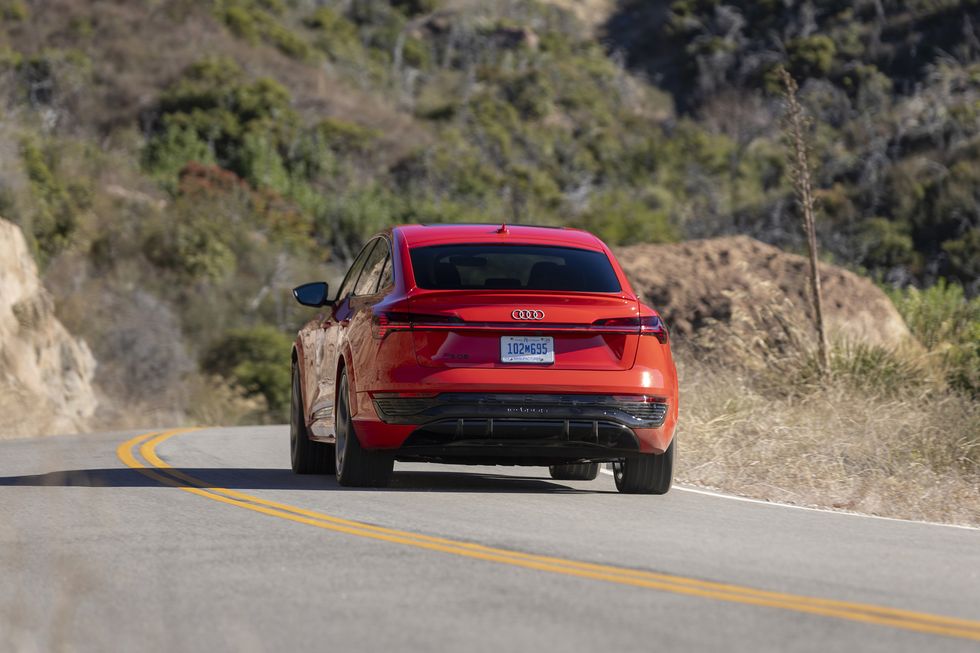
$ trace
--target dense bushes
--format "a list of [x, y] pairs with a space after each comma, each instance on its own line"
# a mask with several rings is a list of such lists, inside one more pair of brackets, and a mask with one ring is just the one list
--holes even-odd
[[286, 3], [281, 0], [216, 0], [215, 11], [233, 33], [251, 43], [266, 42], [288, 56], [299, 59], [306, 59], [312, 56], [312, 49], [305, 40], [282, 24], [279, 20], [286, 8]]
[[[929, 284], [944, 276], [977, 291], [980, 230], [980, 177], [980, 122], [976, 120], [980, 88], [980, 48], [968, 25], [980, 16], [978, 1], [852, 3], [841, 1], [807, 3], [701, 0], [673, 0], [665, 19], [652, 2], [624, 1], [607, 26], [612, 47], [626, 51], [629, 63], [656, 79], [673, 92], [681, 108], [740, 144], [775, 140], [778, 108], [771, 96], [779, 87], [775, 67], [785, 64], [802, 83], [802, 100], [817, 122], [811, 135], [819, 194], [833, 202], [822, 205], [823, 224], [818, 226], [825, 247], [838, 259], [859, 265], [890, 282]], [[791, 247], [798, 243], [798, 230], [783, 188], [763, 193], [754, 204], [722, 207], [721, 212], [735, 215], [734, 225], [721, 222], [695, 232], [699, 235], [733, 227], [770, 242]], [[745, 170], [743, 179], [752, 184], [759, 172]]]
[[34, 212], [30, 217], [30, 228], [28, 232], [31, 242], [37, 249], [43, 262], [66, 247], [71, 241], [77, 226], [76, 211], [85, 209], [86, 198], [84, 188], [76, 186], [67, 187], [64, 182], [56, 177], [51, 168], [51, 157], [46, 155], [37, 142], [26, 137], [21, 144], [21, 155], [25, 172], [30, 183], [32, 194], [36, 200]]
[[924, 290], [910, 288], [903, 291], [894, 291], [891, 296], [910, 329], [916, 337], [939, 362], [950, 385], [976, 399], [980, 396], [980, 297], [966, 300], [961, 287], [941, 281], [932, 287]]
[[206, 371], [220, 375], [233, 381], [252, 395], [260, 395], [265, 399], [271, 418], [282, 421], [287, 421], [290, 396], [290, 373], [289, 360], [291, 340], [276, 329], [264, 325], [248, 329], [237, 329], [228, 332], [208, 350], [203, 359], [203, 366]]
[[251, 173], [253, 182], [264, 181], [258, 174], [272, 167], [284, 169], [280, 151], [285, 149], [296, 135], [297, 119], [292, 110], [288, 91], [269, 77], [250, 80], [236, 63], [228, 59], [212, 58], [194, 64], [169, 88], [162, 94], [158, 105], [159, 117], [153, 126], [153, 134], [147, 144], [145, 163], [152, 172], [174, 177], [189, 161], [204, 162], [213, 161], [247, 179]]

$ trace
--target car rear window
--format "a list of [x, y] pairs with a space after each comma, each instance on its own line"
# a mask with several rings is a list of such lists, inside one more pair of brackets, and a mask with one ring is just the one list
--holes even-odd
[[443, 245], [410, 249], [410, 253], [416, 286], [426, 289], [510, 289], [610, 293], [621, 291], [621, 286], [609, 260], [603, 252], [561, 247], [518, 245]]

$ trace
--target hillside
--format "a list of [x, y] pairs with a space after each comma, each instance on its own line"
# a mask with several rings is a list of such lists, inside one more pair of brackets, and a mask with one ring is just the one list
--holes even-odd
[[579, 226], [596, 232], [615, 247], [745, 233], [794, 252], [802, 243], [784, 165], [779, 102], [769, 81], [773, 64], [786, 62], [803, 83], [803, 97], [815, 121], [812, 135], [821, 203], [818, 228], [827, 259], [898, 286], [948, 281], [976, 294], [980, 270], [980, 117], [976, 0], [905, 3], [764, 3], [495, 0], [236, 0], [129, 2], [122, 0], [0, 0], [0, 213], [22, 226], [64, 325], [87, 341], [100, 364], [95, 379], [117, 406], [105, 419], [233, 421], [282, 418], [287, 390], [281, 366], [302, 313], [285, 291], [298, 280], [337, 276], [368, 234], [389, 223], [430, 221], [506, 221]]
[[876, 0], [778, 3], [741, 0], [678, 0], [670, 2], [623, 0], [606, 23], [608, 46], [624, 53], [630, 68], [647, 76], [672, 94], [678, 107], [708, 132], [726, 137], [728, 173], [738, 194], [725, 187], [705, 188], [719, 208], [696, 231], [707, 234], [721, 230], [745, 233], [775, 244], [797, 243], [795, 219], [782, 188], [753, 192], [755, 179], [768, 176], [765, 158], [779, 123], [779, 108], [769, 94], [778, 86], [774, 68], [783, 64], [801, 81], [804, 102], [813, 117], [812, 151], [817, 160], [822, 244], [838, 260], [897, 284], [932, 282], [944, 276], [980, 290], [980, 26], [980, 1]]

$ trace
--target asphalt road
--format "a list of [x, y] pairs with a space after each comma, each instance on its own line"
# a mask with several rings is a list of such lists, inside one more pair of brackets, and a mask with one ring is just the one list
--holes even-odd
[[254, 427], [148, 435], [117, 433], [0, 442], [0, 651], [266, 650], [419, 651], [609, 650], [624, 651], [980, 651], [980, 531], [765, 505], [676, 490], [663, 497], [619, 495], [606, 474], [593, 482], [554, 482], [539, 468], [480, 468], [398, 464], [392, 489], [348, 491], [326, 477], [296, 477], [289, 472], [286, 427]]

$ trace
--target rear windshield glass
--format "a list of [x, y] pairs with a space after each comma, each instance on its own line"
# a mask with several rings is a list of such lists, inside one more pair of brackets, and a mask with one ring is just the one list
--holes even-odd
[[621, 287], [607, 256], [601, 252], [559, 247], [516, 245], [446, 245], [414, 248], [410, 252], [416, 285], [425, 289], [513, 289], [609, 293], [621, 291]]

